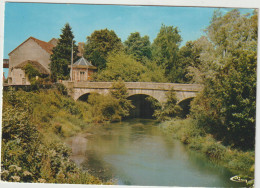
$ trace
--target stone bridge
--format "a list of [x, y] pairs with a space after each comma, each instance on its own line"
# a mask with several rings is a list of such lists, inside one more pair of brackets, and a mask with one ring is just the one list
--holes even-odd
[[[190, 99], [195, 97], [197, 93], [201, 91], [203, 87], [201, 86], [203, 85], [195, 84], [188, 84], [166, 83], [144, 82], [125, 82], [125, 84], [128, 89], [128, 94], [129, 96], [138, 95], [143, 94], [141, 95], [146, 95], [151, 96], [156, 99], [161, 103], [165, 101], [166, 101], [166, 97], [165, 93], [170, 90], [172, 89], [176, 92], [176, 96], [178, 100], [178, 104], [186, 99]], [[113, 83], [114, 82], [77, 82], [63, 81], [62, 83], [68, 88], [69, 94], [70, 95], [75, 99], [73, 100], [77, 100], [82, 96], [86, 94], [94, 93], [105, 94], [109, 93], [109, 91]]]

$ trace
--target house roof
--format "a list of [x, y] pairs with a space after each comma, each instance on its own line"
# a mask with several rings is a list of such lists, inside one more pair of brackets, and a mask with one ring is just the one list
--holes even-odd
[[29, 60], [25, 61], [21, 63], [14, 67], [14, 68], [18, 68], [22, 69], [23, 68], [28, 64], [30, 64], [39, 71], [40, 74], [49, 74], [49, 73], [46, 68], [43, 67], [39, 62], [35, 61], [34, 61]]
[[37, 39], [33, 37], [30, 37], [22, 43], [7, 55], [10, 55], [12, 53], [21, 46], [29, 40], [31, 39], [35, 41], [40, 47], [50, 54], [52, 54], [52, 50], [54, 46], [53, 44]]
[[47, 43], [53, 44], [51, 45], [57, 46], [58, 42], [58, 39], [54, 38], [53, 38]]
[[83, 67], [87, 67], [96, 69], [96, 67], [94, 66], [88, 61], [83, 57], [82, 57], [71, 66], [76, 67], [80, 67], [78, 66]]

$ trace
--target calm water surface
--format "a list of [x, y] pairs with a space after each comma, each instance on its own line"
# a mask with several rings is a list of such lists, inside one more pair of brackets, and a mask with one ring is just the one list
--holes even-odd
[[187, 186], [194, 187], [198, 186], [207, 187], [240, 187], [246, 185], [230, 181], [230, 177], [234, 175], [224, 168], [212, 163], [197, 152], [191, 151], [178, 141], [164, 135], [153, 120], [134, 119], [120, 123], [115, 123], [94, 128], [86, 133], [80, 134], [67, 140], [67, 142], [72, 148], [73, 153], [72, 158], [77, 164], [94, 175], [104, 180], [116, 179], [118, 184], [125, 185], [141, 185], [164, 186]]

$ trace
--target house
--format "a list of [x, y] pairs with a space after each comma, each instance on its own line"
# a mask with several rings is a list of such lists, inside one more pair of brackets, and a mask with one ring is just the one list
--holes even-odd
[[[76, 81], [78, 82], [83, 81], [87, 81], [91, 80], [91, 76], [95, 71], [97, 68], [90, 63], [92, 62], [88, 62], [84, 57], [82, 57], [72, 65], [72, 69], [71, 69], [72, 73], [72, 77], [71, 81]], [[71, 64], [70, 66], [69, 64], [69, 68], [71, 68]], [[71, 76], [71, 71], [70, 74]]]
[[22, 43], [7, 55], [9, 55], [9, 62], [8, 83], [10, 85], [30, 85], [30, 83], [28, 79], [25, 74], [25, 71], [22, 69], [29, 63], [41, 73], [46, 75], [50, 74], [49, 64], [50, 62], [50, 57], [52, 53], [52, 49], [57, 45], [58, 40], [53, 38], [48, 42], [43, 41], [35, 38], [34, 37], [30, 37]]
[[9, 59], [3, 59], [3, 68], [9, 68]]

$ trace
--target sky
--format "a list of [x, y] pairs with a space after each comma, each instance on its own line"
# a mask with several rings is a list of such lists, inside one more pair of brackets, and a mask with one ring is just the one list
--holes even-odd
[[[4, 58], [8, 59], [8, 54], [20, 44], [31, 36], [47, 42], [53, 38], [59, 38], [62, 29], [67, 22], [71, 25], [76, 42], [86, 42], [86, 37], [91, 35], [94, 31], [107, 28], [110, 30], [114, 30], [118, 37], [121, 38], [122, 42], [126, 40], [130, 33], [135, 32], [140, 32], [141, 36], [148, 35], [151, 42], [155, 39], [162, 25], [178, 27], [183, 40], [182, 45], [183, 45], [190, 40], [195, 40], [205, 33], [203, 31], [209, 24], [215, 8], [183, 7], [136, 6], [110, 5], [95, 5], [73, 4], [59, 4], [37, 3], [12, 3], [8, 2], [5, 6], [4, 41]], [[252, 9], [243, 9], [242, 12], [252, 12]], [[222, 9], [224, 12], [231, 9]]]

